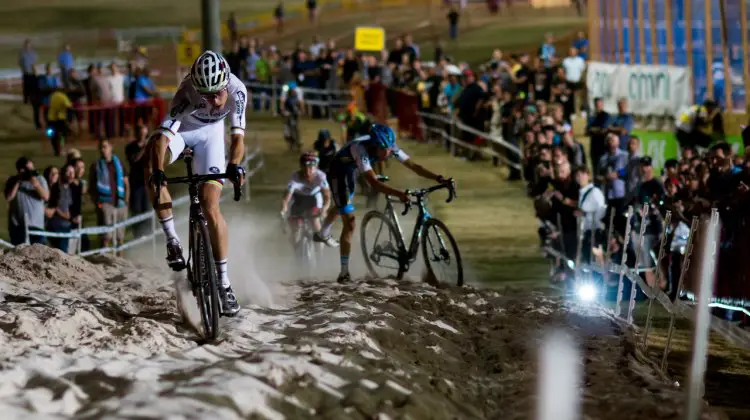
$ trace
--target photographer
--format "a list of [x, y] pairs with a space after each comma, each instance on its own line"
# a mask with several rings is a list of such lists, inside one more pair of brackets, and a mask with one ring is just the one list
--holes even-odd
[[[30, 231], [43, 230], [45, 223], [45, 202], [49, 197], [49, 190], [46, 180], [35, 170], [33, 162], [24, 156], [16, 161], [17, 174], [9, 178], [5, 187], [5, 197], [9, 204], [9, 213], [8, 227], [12, 245], [18, 245], [26, 242], [26, 227]], [[29, 243], [44, 243], [44, 237], [29, 234]]]

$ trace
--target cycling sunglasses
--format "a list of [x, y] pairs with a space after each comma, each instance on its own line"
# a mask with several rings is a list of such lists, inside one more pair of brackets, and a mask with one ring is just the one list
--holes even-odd
[[225, 91], [226, 91], [226, 88], [224, 88], [217, 92], [213, 93], [200, 93], [200, 96], [203, 98], [208, 99], [210, 100], [215, 98], [221, 94]]

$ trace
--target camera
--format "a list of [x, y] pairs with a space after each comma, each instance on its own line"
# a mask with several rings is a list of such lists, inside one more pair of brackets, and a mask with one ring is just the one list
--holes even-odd
[[27, 181], [35, 177], [39, 176], [39, 173], [35, 170], [26, 170], [22, 172], [21, 172], [20, 176], [23, 181]]

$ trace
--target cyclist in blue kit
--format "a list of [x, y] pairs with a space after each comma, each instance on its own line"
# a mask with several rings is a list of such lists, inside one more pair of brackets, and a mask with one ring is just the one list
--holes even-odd
[[340, 238], [341, 270], [337, 280], [341, 284], [351, 280], [348, 268], [352, 237], [355, 227], [354, 205], [352, 201], [355, 189], [357, 172], [363, 175], [365, 179], [377, 192], [396, 197], [405, 202], [410, 200], [406, 192], [395, 189], [378, 180], [377, 175], [372, 168], [373, 164], [384, 161], [392, 156], [419, 176], [442, 183], [450, 182], [448, 178], [435, 174], [412, 161], [407, 154], [398, 148], [393, 130], [385, 124], [372, 124], [368, 134], [354, 139], [339, 150], [333, 159], [327, 172], [327, 177], [331, 188], [335, 206], [330, 209], [323, 223], [321, 231], [314, 236], [315, 242], [330, 242], [330, 229], [337, 216], [341, 215], [343, 227]]

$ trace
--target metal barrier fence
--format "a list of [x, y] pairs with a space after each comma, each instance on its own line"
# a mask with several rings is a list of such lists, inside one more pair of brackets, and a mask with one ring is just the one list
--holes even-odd
[[[26, 241], [28, 245], [30, 235], [48, 238], [61, 238], [76, 239], [77, 245], [75, 255], [88, 256], [96, 254], [117, 253], [151, 241], [155, 252], [156, 250], [156, 237], [164, 233], [157, 227], [157, 217], [155, 211], [150, 211], [106, 226], [97, 226], [77, 229], [68, 233], [64, 233], [45, 231], [29, 231], [26, 223]], [[246, 170], [246, 181], [244, 185], [244, 196], [246, 201], [250, 201], [250, 179], [258, 173], [264, 166], [264, 161], [259, 143], [256, 142], [256, 147], [251, 151], [246, 151], [245, 156], [241, 164]], [[146, 221], [151, 221], [151, 233], [125, 242], [121, 244], [117, 243], [116, 231]], [[81, 238], [85, 235], [104, 235], [113, 234], [113, 242], [111, 246], [93, 249], [81, 252]], [[181, 207], [189, 203], [189, 196], [183, 196], [173, 200], [173, 208]], [[11, 248], [15, 246], [10, 243], [0, 239], [0, 248]], [[226, 192], [231, 188], [226, 188], [222, 193], [221, 202], [227, 198]], [[187, 222], [187, 218], [183, 218], [182, 223]]]
[[[334, 112], [344, 108], [352, 101], [352, 93], [347, 90], [339, 90], [319, 89], [304, 87], [300, 87], [306, 108], [307, 115], [312, 115], [312, 107], [319, 107], [325, 110], [325, 115], [332, 116]], [[245, 85], [248, 89], [248, 110], [259, 111], [270, 111], [274, 117], [279, 114], [280, 100], [280, 96], [285, 84], [280, 84], [275, 81], [273, 83], [267, 84], [252, 82], [245, 82]]]

